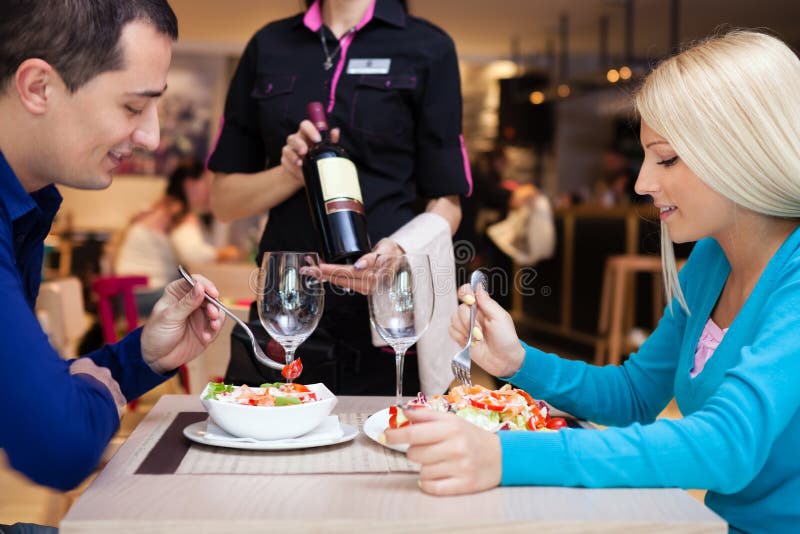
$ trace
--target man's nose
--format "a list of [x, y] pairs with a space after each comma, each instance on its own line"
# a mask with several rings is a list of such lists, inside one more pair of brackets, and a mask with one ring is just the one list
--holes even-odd
[[158, 117], [157, 106], [153, 104], [143, 113], [141, 122], [132, 135], [132, 142], [136, 145], [151, 151], [155, 150], [158, 146], [160, 141], [160, 127]]

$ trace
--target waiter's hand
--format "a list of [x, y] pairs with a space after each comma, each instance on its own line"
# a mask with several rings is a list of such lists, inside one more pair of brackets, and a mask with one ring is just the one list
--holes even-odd
[[404, 250], [392, 239], [384, 238], [375, 246], [371, 252], [359, 258], [353, 266], [347, 265], [320, 263], [320, 269], [323, 280], [335, 285], [358, 292], [365, 295], [369, 294], [374, 284], [374, 273], [372, 269], [375, 265], [380, 255], [389, 255], [394, 256], [404, 254]]
[[[320, 133], [310, 120], [303, 120], [300, 124], [297, 132], [288, 136], [285, 145], [282, 150], [281, 166], [292, 179], [296, 180], [299, 185], [304, 186], [302, 168], [302, 159], [307, 153], [310, 147], [321, 141], [321, 137]], [[339, 128], [333, 128], [330, 133], [332, 142], [338, 143], [340, 132]]]
[[192, 288], [184, 279], [176, 280], [167, 285], [162, 296], [155, 305], [148, 321], [143, 330], [141, 341], [142, 356], [154, 372], [165, 373], [173, 370], [195, 358], [215, 339], [223, 324], [224, 317], [218, 308], [204, 299], [204, 291], [217, 298], [220, 293], [211, 282], [202, 276], [193, 275], [196, 285]]

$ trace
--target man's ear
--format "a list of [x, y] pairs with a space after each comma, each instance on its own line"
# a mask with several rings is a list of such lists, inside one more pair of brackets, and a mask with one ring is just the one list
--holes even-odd
[[47, 108], [50, 87], [58, 78], [56, 71], [50, 64], [40, 58], [31, 58], [22, 62], [15, 73], [15, 86], [21, 103], [29, 112], [38, 115], [43, 114]]

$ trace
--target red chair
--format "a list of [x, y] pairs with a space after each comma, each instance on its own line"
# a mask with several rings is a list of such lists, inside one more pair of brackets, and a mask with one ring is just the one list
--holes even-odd
[[115, 343], [118, 339], [113, 310], [113, 299], [120, 296], [123, 302], [126, 320], [126, 333], [132, 331], [138, 327], [138, 315], [133, 288], [141, 286], [147, 286], [148, 278], [144, 276], [103, 276], [95, 279], [91, 287], [98, 298], [98, 315], [102, 330], [104, 341], [108, 343]]
[[[104, 340], [107, 343], [115, 343], [118, 339], [113, 308], [113, 300], [118, 297], [122, 297], [126, 321], [126, 334], [138, 328], [138, 314], [134, 292], [134, 288], [147, 285], [149, 279], [145, 276], [100, 276], [92, 284], [92, 288], [98, 300], [97, 309]], [[182, 365], [179, 371], [181, 382], [187, 393], [189, 393], [189, 379], [187, 367]], [[135, 401], [131, 401], [131, 407], [135, 407]]]

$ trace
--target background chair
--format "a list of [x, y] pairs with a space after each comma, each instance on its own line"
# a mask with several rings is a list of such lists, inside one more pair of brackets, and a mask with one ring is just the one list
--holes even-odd
[[48, 281], [41, 284], [36, 306], [36, 313], [42, 327], [48, 335], [51, 344], [61, 357], [66, 359], [76, 357], [78, 343], [88, 327], [81, 283], [75, 276], [61, 279]]
[[[607, 259], [603, 279], [597, 343], [594, 364], [598, 365], [609, 364], [616, 365], [620, 364], [624, 355], [638, 348], [630, 339], [629, 335], [634, 327], [636, 296], [636, 279], [639, 274], [651, 274], [652, 308], [652, 329], [656, 328], [665, 308], [665, 299], [660, 256], [650, 255], [624, 254], [611, 256]], [[679, 259], [676, 264], [679, 270], [685, 263], [685, 259]]]
[[97, 299], [98, 319], [100, 323], [105, 343], [114, 343], [118, 340], [117, 323], [114, 317], [114, 301], [120, 298], [123, 304], [126, 322], [124, 333], [128, 333], [138, 327], [138, 315], [134, 291], [134, 287], [147, 286], [148, 280], [146, 276], [102, 276], [96, 278], [92, 284], [92, 289]]

